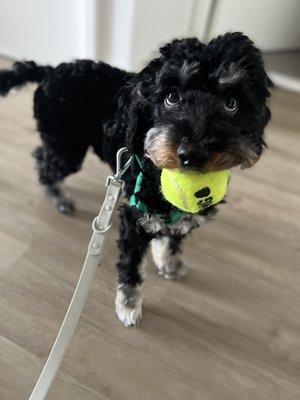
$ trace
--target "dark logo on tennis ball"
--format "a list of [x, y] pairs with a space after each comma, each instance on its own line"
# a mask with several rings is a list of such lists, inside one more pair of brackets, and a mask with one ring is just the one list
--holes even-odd
[[211, 192], [209, 188], [210, 187], [205, 187], [195, 193], [194, 194], [195, 197], [200, 199], [197, 204], [201, 206], [202, 208], [206, 208], [212, 205], [213, 199], [213, 198], [214, 197], [210, 196]]

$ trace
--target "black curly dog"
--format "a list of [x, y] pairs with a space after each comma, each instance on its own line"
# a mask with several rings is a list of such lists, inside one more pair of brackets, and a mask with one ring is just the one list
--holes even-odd
[[178, 222], [168, 223], [174, 208], [162, 198], [160, 191], [160, 169], [165, 168], [189, 168], [201, 171], [215, 171], [240, 166], [244, 168], [251, 167], [261, 156], [265, 144], [263, 137], [265, 127], [270, 117], [270, 111], [266, 104], [271, 83], [265, 72], [260, 52], [247, 37], [240, 33], [228, 33], [211, 41], [206, 45], [195, 38], [174, 41], [160, 49], [160, 56], [154, 59], [140, 72], [136, 74], [125, 72], [101, 62], [97, 63], [87, 60], [61, 64], [55, 68], [38, 66], [33, 62], [17, 62], [11, 71], [0, 71], [0, 93], [5, 96], [12, 87], [31, 82], [40, 82], [34, 97], [34, 112], [42, 143], [34, 152], [40, 181], [54, 201], [59, 210], [66, 213], [72, 211], [73, 203], [66, 199], [59, 185], [64, 178], [80, 169], [88, 148], [92, 147], [97, 155], [114, 169], [116, 150], [126, 145], [139, 159], [125, 177], [128, 198], [133, 192], [136, 178], [141, 168], [143, 174], [142, 187], [135, 197], [148, 208], [147, 214], [129, 205], [121, 208], [118, 273], [118, 288], [116, 302], [116, 310], [119, 318], [126, 326], [135, 325], [141, 316], [142, 308], [142, 297], [141, 288], [143, 268], [143, 257], [151, 240], [154, 261], [160, 273], [166, 277], [176, 279], [184, 274], [184, 266], [178, 258], [182, 238], [214, 212], [215, 208], [208, 201], [206, 210], [196, 215], [184, 214]]

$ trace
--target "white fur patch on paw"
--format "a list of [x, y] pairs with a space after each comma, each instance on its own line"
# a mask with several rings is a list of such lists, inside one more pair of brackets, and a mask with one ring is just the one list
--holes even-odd
[[169, 264], [159, 269], [158, 270], [159, 274], [163, 276], [166, 279], [175, 280], [179, 280], [187, 275], [187, 267], [184, 263], [179, 260], [177, 260], [176, 264], [171, 266], [171, 269]]
[[142, 316], [142, 302], [143, 298], [140, 286], [134, 287], [134, 288], [127, 285], [120, 285], [117, 291], [116, 302], [115, 300], [116, 306], [116, 313], [120, 321], [127, 327], [132, 326], [136, 326], [140, 320]]

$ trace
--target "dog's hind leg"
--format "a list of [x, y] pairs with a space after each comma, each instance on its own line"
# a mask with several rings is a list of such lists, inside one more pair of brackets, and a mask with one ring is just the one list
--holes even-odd
[[184, 236], [162, 236], [158, 238], [152, 239], [151, 244], [151, 249], [154, 262], [158, 270], [158, 273], [167, 279], [178, 280], [186, 275], [186, 267], [180, 259], [179, 257], [180, 249], [181, 242]]
[[58, 152], [53, 150], [49, 147], [39, 146], [33, 153], [33, 155], [36, 159], [36, 166], [38, 173], [40, 183], [44, 186], [47, 195], [52, 201], [60, 213], [71, 214], [74, 210], [74, 204], [72, 200], [66, 196], [61, 187], [61, 183], [67, 176], [80, 170], [82, 162], [86, 153], [87, 148], [81, 148], [80, 151], [73, 151]]

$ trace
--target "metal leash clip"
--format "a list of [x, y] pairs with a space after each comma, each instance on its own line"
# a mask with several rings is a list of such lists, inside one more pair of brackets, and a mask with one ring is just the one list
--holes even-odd
[[122, 184], [122, 188], [124, 185], [124, 181], [123, 183], [122, 177], [126, 171], [127, 171], [131, 164], [133, 159], [133, 155], [130, 156], [123, 166], [122, 165], [122, 160], [123, 156], [127, 153], [129, 153], [129, 150], [125, 147], [119, 149], [116, 155], [116, 171], [114, 176], [108, 176], [106, 182], [106, 186], [110, 185], [111, 180], [116, 181], [117, 181]]
[[[110, 219], [111, 215], [114, 211], [118, 200], [121, 195], [124, 188], [125, 183], [122, 178], [123, 175], [127, 170], [130, 166], [133, 158], [131, 155], [126, 162], [122, 166], [122, 160], [125, 154], [130, 151], [125, 147], [119, 149], [116, 155], [116, 171], [114, 176], [108, 176], [106, 182], [107, 189], [106, 196], [100, 211], [99, 215], [93, 220], [92, 226], [94, 233], [102, 234], [107, 232], [110, 228], [110, 224], [106, 223], [108, 219]], [[99, 246], [94, 242], [90, 248], [90, 253], [94, 255], [98, 255], [100, 251]]]

